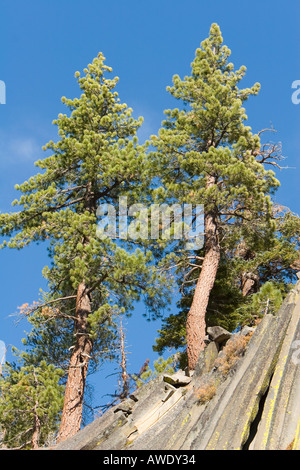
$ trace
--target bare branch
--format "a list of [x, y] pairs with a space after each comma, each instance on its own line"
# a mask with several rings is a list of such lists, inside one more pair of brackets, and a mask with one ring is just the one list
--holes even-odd
[[258, 133], [259, 137], [263, 132], [269, 132], [267, 131], [274, 132], [278, 132], [273, 128], [267, 128], [260, 130]]

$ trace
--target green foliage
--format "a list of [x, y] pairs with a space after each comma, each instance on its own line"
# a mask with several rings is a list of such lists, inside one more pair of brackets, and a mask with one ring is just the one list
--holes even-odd
[[[186, 250], [184, 240], [159, 240], [155, 243], [100, 237], [97, 228], [99, 217], [97, 210], [101, 204], [117, 205], [120, 196], [126, 196], [129, 204], [143, 201], [161, 203], [204, 204], [205, 215], [212, 214], [217, 226], [221, 252], [221, 260], [216, 280], [210, 296], [206, 318], [208, 326], [218, 324], [231, 331], [243, 322], [251, 321], [253, 315], [276, 312], [297, 271], [293, 264], [299, 256], [300, 218], [288, 210], [277, 210], [271, 199], [279, 184], [274, 172], [267, 169], [267, 164], [272, 164], [272, 152], [266, 154], [261, 144], [260, 134], [253, 134], [247, 122], [244, 104], [248, 98], [258, 94], [260, 87], [257, 83], [250, 88], [238, 88], [247, 70], [243, 65], [237, 71], [229, 60], [231, 52], [225, 45], [218, 25], [212, 24], [208, 37], [197, 50], [191, 66], [191, 75], [182, 79], [176, 74], [168, 91], [179, 102], [179, 107], [165, 111], [166, 117], [158, 134], [146, 144], [152, 149], [147, 153], [147, 146], [138, 144], [137, 133], [143, 118], [133, 119], [131, 108], [121, 102], [115, 89], [119, 78], [107, 78], [111, 71], [101, 53], [88, 65], [83, 74], [75, 73], [81, 93], [80, 98], [61, 98], [69, 114], [60, 114], [54, 122], [58, 131], [58, 142], [51, 141], [44, 146], [47, 156], [35, 164], [40, 172], [15, 187], [21, 196], [13, 202], [14, 212], [0, 215], [0, 236], [5, 238], [1, 246], [20, 249], [32, 242], [47, 241], [51, 263], [43, 269], [43, 275], [48, 281], [49, 292], [42, 294], [39, 304], [24, 307], [32, 328], [24, 342], [28, 348], [21, 366], [10, 365], [1, 380], [0, 421], [5, 433], [5, 443], [10, 447], [30, 448], [35, 412], [41, 424], [40, 444], [45, 444], [48, 433], [55, 432], [61, 404], [63, 376], [61, 370], [66, 371], [74, 340], [74, 317], [77, 288], [84, 281], [91, 301], [92, 311], [88, 318], [89, 332], [93, 340], [92, 365], [94, 369], [107, 360], [115, 357], [117, 316], [131, 313], [137, 301], [143, 299], [152, 317], [157, 317], [170, 301], [171, 272], [175, 273], [182, 292], [178, 313], [165, 318], [154, 348], [160, 355], [168, 348], [183, 349], [185, 345], [185, 324], [205, 250]], [[171, 373], [178, 364], [172, 356], [166, 360], [161, 357], [135, 381], [140, 385], [164, 371]], [[241, 292], [241, 279], [244, 272], [258, 275], [260, 291], [244, 299]], [[247, 256], [238, 252], [242, 243], [246, 248]]]
[[[273, 171], [266, 170], [256, 157], [255, 152], [260, 146], [260, 138], [258, 134], [253, 134], [250, 127], [243, 124], [247, 118], [243, 104], [250, 95], [257, 95], [260, 86], [256, 84], [251, 88], [239, 89], [238, 84], [245, 75], [245, 66], [234, 72], [233, 64], [229, 62], [230, 50], [222, 44], [222, 38], [218, 26], [214, 24], [211, 28], [209, 38], [202, 43], [191, 66], [192, 70], [191, 76], [180, 79], [176, 74], [173, 78], [173, 86], [168, 88], [169, 93], [182, 103], [183, 109], [175, 109], [165, 111], [167, 117], [158, 135], [152, 137], [152, 144], [156, 149], [151, 155], [152, 170], [160, 179], [161, 185], [154, 193], [158, 199], [167, 201], [175, 199], [178, 203], [204, 204], [206, 212], [215, 212], [221, 232], [229, 233], [228, 243], [234, 244], [243, 237], [256, 244], [260, 243], [261, 228], [272, 231], [274, 227], [270, 221], [271, 207], [270, 195], [279, 185]], [[207, 186], [208, 175], [213, 176], [215, 184]]]
[[[279, 217], [273, 217], [277, 228], [266, 249], [252, 253], [249, 259], [236, 255], [222, 258], [220, 264], [216, 280], [210, 296], [206, 318], [207, 326], [219, 325], [231, 332], [241, 324], [253, 324], [253, 316], [258, 316], [267, 309], [269, 313], [276, 313], [286, 295], [295, 281], [299, 267], [296, 262], [299, 258], [299, 234], [300, 218], [288, 211]], [[158, 331], [159, 335], [153, 349], [161, 354], [169, 348], [181, 349], [186, 347], [186, 332], [185, 328], [186, 318], [193, 298], [194, 288], [197, 278], [197, 270], [188, 278], [194, 282], [183, 287], [182, 296], [178, 304], [178, 313], [170, 315], [163, 319], [162, 328]], [[241, 291], [241, 278], [244, 271], [257, 274], [260, 287], [260, 292], [244, 297]]]
[[177, 363], [177, 356], [171, 356], [166, 359], [159, 357], [153, 364], [153, 369], [150, 369], [148, 365], [147, 369], [138, 377], [136, 376], [132, 376], [132, 379], [135, 380], [137, 386], [139, 387], [148, 382], [152, 380], [156, 377], [163, 373], [174, 374]]
[[[280, 208], [273, 203], [271, 197], [280, 185], [273, 170], [281, 158], [277, 146], [261, 145], [261, 133], [253, 134], [250, 126], [245, 125], [247, 118], [243, 105], [251, 95], [257, 95], [260, 88], [259, 84], [243, 89], [238, 86], [246, 71], [244, 65], [237, 71], [229, 60], [231, 52], [225, 45], [218, 25], [212, 24], [208, 38], [202, 42], [191, 65], [191, 75], [181, 79], [177, 74], [173, 78], [173, 85], [167, 89], [180, 104], [180, 108], [165, 111], [166, 119], [157, 136], [152, 136], [151, 143], [155, 149], [150, 153], [151, 170], [159, 182], [158, 187], [153, 187], [153, 197], [160, 202], [174, 202], [204, 205], [204, 216], [210, 214], [213, 218], [217, 228], [221, 254], [221, 259], [215, 284], [211, 292], [205, 320], [208, 325], [218, 324], [231, 331], [243, 321], [243, 305], [248, 303], [248, 299], [243, 298], [241, 291], [242, 276], [246, 273], [250, 273], [258, 277], [258, 285], [262, 285], [268, 281], [280, 284], [283, 292], [287, 292], [289, 283], [295, 280], [296, 269], [290, 266], [298, 256], [300, 225], [300, 219], [288, 210]], [[205, 248], [199, 252], [186, 251], [180, 242], [173, 241], [165, 250], [170, 252], [161, 260], [161, 267], [169, 270], [173, 267], [183, 294], [179, 306], [179, 313], [165, 318], [154, 348], [159, 354], [170, 347], [185, 348], [185, 323], [201, 268], [201, 262], [205, 254]], [[245, 254], [241, 254], [241, 245], [247, 248]]]
[[276, 314], [282, 304], [283, 298], [281, 290], [272, 283], [273, 282], [267, 281], [261, 288], [257, 294], [253, 294], [252, 298], [253, 310], [257, 312], [260, 315], [268, 313]]
[[[211, 293], [207, 309], [206, 320], [207, 326], [219, 325], [228, 330], [232, 331], [237, 327], [241, 320], [241, 318], [237, 311], [237, 309], [245, 300], [230, 268], [230, 261], [222, 258], [214, 286]], [[195, 271], [190, 278], [195, 282], [182, 287], [182, 296], [178, 303], [178, 313], [167, 316], [162, 321], [162, 328], [158, 331], [159, 335], [153, 348], [156, 351], [161, 354], [169, 348], [174, 348], [181, 351], [186, 345], [186, 318], [192, 302], [194, 291], [194, 287], [197, 280], [198, 273]]]
[[169, 283], [165, 276], [157, 271], [151, 250], [137, 247], [137, 243], [98, 236], [98, 206], [108, 204], [117, 205], [120, 196], [127, 196], [129, 205], [138, 199], [144, 188], [143, 170], [147, 164], [144, 147], [138, 144], [136, 133], [142, 122], [142, 118], [133, 119], [131, 108], [121, 102], [115, 89], [119, 78], [106, 78], [112, 69], [104, 64], [104, 56], [100, 53], [84, 71], [83, 75], [75, 73], [82, 95], [73, 99], [61, 98], [69, 114], [60, 114], [53, 124], [57, 125], [59, 140], [55, 142], [51, 141], [44, 146], [44, 151], [53, 153], [34, 163], [41, 171], [15, 188], [22, 194], [13, 204], [17, 211], [0, 215], [0, 235], [6, 238], [1, 245], [20, 249], [32, 242], [48, 241], [51, 265], [44, 268], [43, 273], [48, 282], [49, 294], [42, 294], [39, 303], [29, 307], [25, 313], [37, 315], [32, 320], [34, 327], [32, 334], [27, 340], [42, 353], [41, 345], [46, 344], [57, 365], [59, 353], [61, 362], [65, 361], [67, 352], [74, 342], [73, 330], [76, 295], [79, 284], [83, 281], [91, 300], [92, 311], [88, 318], [89, 332], [93, 339], [94, 350], [93, 361], [97, 358], [107, 359], [114, 346], [116, 317], [122, 313], [130, 314], [136, 302], [143, 297], [150, 312], [155, 316], [160, 314], [160, 309], [167, 304]]
[[[39, 309], [27, 318], [31, 327], [25, 338], [22, 341], [26, 349], [26, 358], [27, 362], [33, 365], [37, 365], [46, 357], [48, 362], [65, 371], [65, 376], [67, 375], [69, 360], [72, 353], [72, 344], [74, 340], [73, 331], [73, 326], [74, 320], [72, 315], [68, 313], [66, 304], [63, 305], [66, 316], [58, 316], [49, 309]], [[90, 366], [90, 372], [96, 371], [105, 361], [114, 359], [117, 345], [116, 325], [113, 321], [109, 321], [94, 327], [92, 331], [94, 335], [94, 349]]]
[[250, 323], [254, 317], [261, 317], [266, 314], [276, 314], [280, 307], [283, 301], [284, 296], [282, 290], [271, 281], [267, 281], [260, 289], [257, 293], [255, 293], [246, 300], [244, 304], [238, 309], [236, 313], [240, 314], [241, 323]]
[[[160, 203], [175, 201], [180, 204], [204, 204], [204, 218], [208, 213], [213, 217], [217, 227], [222, 254], [228, 258], [232, 257], [240, 241], [244, 240], [249, 249], [258, 251], [265, 249], [276, 228], [272, 216], [272, 205], [271, 196], [279, 185], [274, 172], [265, 168], [258, 150], [261, 146], [259, 134], [253, 134], [250, 127], [244, 124], [247, 118], [243, 104], [250, 96], [258, 93], [260, 85], [256, 84], [251, 88], [240, 89], [238, 85], [244, 76], [246, 68], [242, 67], [234, 72], [233, 64], [229, 62], [230, 50], [224, 45], [219, 27], [213, 23], [208, 39], [202, 42], [191, 65], [191, 75], [181, 79], [176, 74], [173, 78], [173, 86], [167, 89], [181, 104], [182, 109], [165, 110], [166, 118], [157, 136], [152, 136], [151, 144], [155, 148], [150, 154], [152, 176], [159, 180], [153, 191], [153, 198]], [[187, 252], [180, 241], [167, 246], [173, 257], [164, 257], [166, 269], [180, 264], [182, 269], [178, 269], [178, 274], [183, 279], [188, 275], [190, 263], [193, 253]]]
[[[100, 53], [87, 68], [83, 77], [76, 73], [82, 93], [81, 97], [73, 100], [62, 98], [63, 103], [71, 110], [70, 116], [60, 114], [53, 124], [57, 125], [60, 139], [57, 143], [50, 141], [44, 148], [54, 154], [35, 163], [43, 171], [15, 188], [23, 194], [13, 205], [21, 207], [19, 211], [7, 214], [0, 214], [0, 235], [11, 237], [4, 241], [2, 246], [21, 248], [31, 242], [49, 239], [50, 245], [49, 251], [53, 262], [52, 267], [44, 269], [44, 276], [48, 279], [51, 292], [69, 294], [73, 293], [84, 278], [100, 304], [109, 304], [113, 312], [114, 308], [110, 301], [111, 293], [117, 294], [118, 301], [125, 309], [130, 308], [131, 300], [137, 300], [142, 286], [146, 291], [154, 277], [154, 268], [148, 268], [152, 258], [151, 252], [145, 253], [138, 249], [124, 248], [110, 238], [100, 238], [97, 233], [97, 209], [100, 204], [117, 203], [120, 196], [128, 196], [129, 202], [135, 200], [142, 189], [142, 181], [141, 177], [146, 158], [142, 146], [137, 145], [136, 132], [141, 124], [142, 119], [136, 120], [131, 117], [132, 111], [126, 104], [121, 103], [115, 88], [118, 78], [108, 79], [103, 75], [112, 70], [104, 64], [104, 57]], [[149, 296], [149, 305], [154, 298], [154, 291]]]
[[276, 229], [274, 236], [270, 239], [267, 249], [263, 251], [256, 256], [255, 267], [260, 277], [262, 283], [271, 280], [282, 285], [286, 285], [285, 292], [287, 292], [290, 283], [294, 283], [297, 279], [296, 274], [299, 269], [297, 262], [299, 260], [300, 244], [300, 220], [299, 216], [293, 213], [288, 209], [281, 206], [275, 206], [273, 217]]
[[58, 429], [59, 419], [63, 404], [63, 399], [64, 387], [59, 383], [64, 372], [43, 360], [38, 366], [26, 364], [26, 361], [22, 360], [21, 365], [9, 364], [6, 365], [4, 374], [0, 379], [0, 429], [4, 434], [3, 445], [9, 448], [27, 449], [32, 449], [34, 432], [38, 434], [38, 444], [40, 447], [47, 445], [49, 436], [56, 433]]

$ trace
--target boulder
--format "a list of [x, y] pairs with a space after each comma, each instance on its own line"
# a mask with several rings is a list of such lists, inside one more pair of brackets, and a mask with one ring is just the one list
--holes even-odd
[[231, 333], [227, 331], [227, 330], [220, 326], [215, 326], [211, 327], [208, 327], [207, 329], [207, 333], [210, 339], [215, 342], [219, 344], [223, 343], [228, 340], [231, 336]]
[[200, 354], [196, 365], [195, 372], [195, 376], [199, 377], [203, 374], [210, 372], [212, 369], [215, 361], [218, 356], [218, 348], [217, 344], [213, 341], [212, 340]]
[[255, 328], [254, 327], [246, 326], [248, 325], [244, 326], [240, 332], [240, 335], [245, 336], [246, 336], [253, 333], [255, 330]]
[[187, 376], [181, 369], [174, 374], [170, 375], [171, 374], [164, 374], [163, 378], [164, 382], [166, 382], [176, 387], [184, 386], [188, 385], [191, 381], [191, 377]]

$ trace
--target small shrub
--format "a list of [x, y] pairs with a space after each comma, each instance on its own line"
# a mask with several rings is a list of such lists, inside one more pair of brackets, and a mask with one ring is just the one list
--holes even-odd
[[236, 364], [245, 351], [249, 341], [253, 333], [251, 333], [246, 336], [239, 335], [227, 342], [227, 343], [223, 349], [222, 354], [216, 360], [214, 365], [217, 367], [222, 374], [226, 375]]
[[210, 382], [208, 382], [196, 390], [196, 394], [198, 401], [199, 404], [204, 404], [209, 401], [215, 396], [216, 392], [216, 387], [214, 383]]

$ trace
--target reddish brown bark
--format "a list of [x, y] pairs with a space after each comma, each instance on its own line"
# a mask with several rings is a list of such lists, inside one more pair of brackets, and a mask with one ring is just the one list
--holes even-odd
[[77, 291], [76, 308], [75, 334], [76, 338], [75, 344], [70, 361], [68, 376], [65, 393], [65, 397], [60, 428], [58, 438], [58, 443], [76, 434], [80, 429], [82, 417], [83, 399], [86, 379], [89, 361], [93, 345], [92, 340], [89, 334], [88, 317], [91, 312], [91, 303], [84, 281], [79, 286]]
[[[251, 272], [243, 272], [241, 276], [241, 287], [242, 293], [244, 297], [248, 296], [248, 295], [258, 291], [259, 285], [259, 276]], [[237, 256], [247, 261], [255, 259], [255, 252], [248, 248], [246, 243], [243, 239], [239, 244], [236, 251], [236, 256]], [[250, 216], [250, 212], [248, 211]]]
[[[186, 327], [187, 339], [187, 347], [188, 365], [190, 370], [194, 370], [200, 353], [204, 349], [205, 345], [204, 341], [206, 333], [206, 321], [205, 317], [210, 294], [215, 281], [220, 259], [220, 250], [217, 221], [214, 213], [207, 213], [205, 216], [205, 254], [200, 275], [197, 282], [193, 299], [192, 304], [187, 317]], [[207, 183], [207, 187], [211, 186], [216, 182], [212, 176]]]
[[250, 273], [243, 273], [242, 278], [242, 293], [244, 297], [245, 297], [258, 291], [259, 285], [259, 276], [249, 272]]

